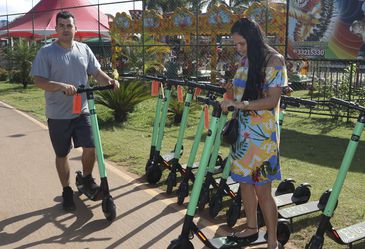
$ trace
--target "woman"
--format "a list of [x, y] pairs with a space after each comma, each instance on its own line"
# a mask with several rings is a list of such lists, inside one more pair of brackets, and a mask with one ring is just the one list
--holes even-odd
[[265, 42], [259, 26], [246, 18], [242, 18], [233, 25], [231, 29], [232, 37], [238, 53], [242, 56], [232, 83], [227, 83], [223, 86], [227, 89], [228, 96], [234, 96], [234, 99], [225, 99], [220, 105], [225, 112], [229, 106], [233, 106], [238, 110], [236, 114], [239, 118], [239, 136], [236, 143], [232, 146], [231, 155], [232, 162], [231, 175], [234, 180], [240, 183], [241, 193], [247, 219], [247, 226], [245, 230], [232, 237], [240, 243], [251, 242], [257, 239], [258, 235], [257, 212], [257, 204], [259, 203], [263, 214], [268, 233], [267, 243], [269, 249], [281, 247], [277, 240], [277, 206], [271, 194], [272, 181], [281, 179], [279, 159], [278, 113], [279, 101], [283, 87], [287, 85], [287, 78], [284, 58]]

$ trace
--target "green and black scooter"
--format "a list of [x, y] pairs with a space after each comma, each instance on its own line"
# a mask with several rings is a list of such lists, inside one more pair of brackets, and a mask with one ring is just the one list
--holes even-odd
[[334, 229], [330, 221], [334, 213], [334, 211], [337, 205], [339, 196], [348, 171], [351, 164], [365, 124], [365, 107], [351, 102], [336, 98], [331, 98], [330, 102], [334, 104], [349, 108], [360, 112], [357, 122], [343, 158], [342, 162], [335, 181], [331, 193], [324, 210], [315, 235], [311, 238], [310, 242], [306, 245], [305, 249], [319, 249], [323, 248], [324, 240], [324, 234], [326, 233], [336, 242], [340, 244], [348, 244], [351, 248], [352, 243], [365, 238], [365, 222], [358, 223], [349, 227], [338, 230]]
[[[197, 163], [194, 163], [201, 139], [203, 133], [204, 125], [205, 105], [202, 109], [198, 125], [196, 131], [193, 144], [190, 152], [187, 164], [182, 180], [179, 185], [177, 192], [176, 191], [177, 197], [177, 202], [179, 205], [183, 204], [184, 200], [189, 194], [189, 181], [195, 182], [195, 176], [193, 172], [193, 169]], [[223, 95], [226, 91], [224, 88], [207, 83], [200, 83], [200, 89], [207, 91], [206, 97], [213, 101], [216, 99], [217, 95]], [[214, 149], [212, 155], [209, 151], [209, 158], [207, 163], [211, 165], [213, 169], [217, 165], [224, 166], [224, 161], [218, 154], [220, 141], [213, 137], [214, 143], [219, 143]], [[193, 83], [192, 81], [188, 83]]]
[[[178, 239], [171, 241], [167, 249], [193, 249], [194, 247], [190, 240], [194, 236], [190, 236], [193, 232], [208, 248], [218, 248], [223, 249], [234, 248], [238, 248], [249, 245], [266, 243], [265, 233], [260, 230], [257, 240], [253, 241], [244, 241], [238, 240], [233, 236], [215, 238], [209, 240], [199, 228], [195, 224], [193, 220], [196, 211], [200, 193], [202, 188], [203, 182], [211, 151], [218, 128], [218, 124], [222, 111], [219, 102], [205, 98], [196, 98], [200, 101], [206, 104], [213, 106], [212, 118], [210, 123], [207, 137], [205, 141], [201, 159], [199, 165], [198, 171], [196, 175], [191, 195], [183, 225], [182, 231]], [[287, 222], [279, 220], [278, 225], [278, 240], [283, 246], [289, 240], [290, 232]], [[233, 107], [228, 109], [233, 111]]]
[[[149, 158], [146, 164], [145, 169], [147, 181], [151, 184], [157, 183], [161, 178], [163, 169], [171, 169], [171, 164], [172, 164], [175, 152], [172, 153], [166, 156], [162, 156], [160, 152], [162, 145], [169, 104], [171, 99], [172, 86], [175, 85], [183, 84], [183, 81], [174, 80], [161, 77], [150, 76], [146, 76], [143, 78], [150, 80], [156, 80], [162, 83], [164, 89], [161, 87], [157, 98], [156, 109], [154, 124], [153, 128], [151, 145]], [[181, 155], [181, 150], [177, 150], [175, 147], [174, 151], [180, 155]], [[182, 139], [181, 144], [180, 146], [182, 150]]]
[[182, 166], [179, 161], [181, 155], [180, 151], [182, 150], [183, 140], [186, 128], [188, 116], [190, 110], [190, 106], [193, 98], [194, 92], [196, 88], [202, 88], [203, 86], [201, 84], [189, 81], [181, 81], [180, 85], [189, 87], [188, 88], [185, 99], [183, 112], [179, 130], [178, 134], [178, 138], [175, 146], [174, 153], [174, 157], [172, 160], [170, 171], [166, 180], [167, 190], [165, 191], [169, 194], [172, 193], [173, 187], [177, 186], [177, 170], [183, 175], [185, 174], [185, 170]]
[[100, 178], [100, 187], [98, 192], [94, 194], [89, 193], [84, 191], [83, 186], [83, 180], [82, 173], [79, 171], [76, 172], [76, 185], [80, 193], [84, 194], [90, 199], [94, 201], [102, 199], [102, 208], [104, 215], [108, 221], [113, 221], [116, 217], [116, 207], [112, 198], [110, 194], [109, 190], [103, 152], [99, 130], [98, 122], [97, 117], [94, 100], [94, 91], [109, 90], [115, 87], [112, 85], [105, 86], [97, 86], [89, 88], [84, 88], [84, 86], [80, 86], [77, 90], [77, 93], [86, 93], [90, 113], [92, 130], [96, 152], [97, 159]]

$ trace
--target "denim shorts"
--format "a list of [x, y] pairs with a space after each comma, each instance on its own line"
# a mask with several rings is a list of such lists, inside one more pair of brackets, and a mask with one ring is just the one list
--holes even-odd
[[57, 157], [63, 157], [67, 156], [70, 151], [72, 147], [71, 139], [72, 139], [74, 148], [75, 147], [91, 148], [95, 147], [94, 144], [91, 126], [91, 120], [89, 114], [83, 114], [78, 117], [73, 119], [48, 119], [48, 125], [50, 137], [55, 153]]

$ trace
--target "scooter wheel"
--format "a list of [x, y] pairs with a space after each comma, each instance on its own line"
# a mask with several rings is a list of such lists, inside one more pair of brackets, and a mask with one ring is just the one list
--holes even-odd
[[222, 171], [223, 171], [227, 162], [228, 158], [227, 156], [226, 159], [225, 157], [220, 166]]
[[161, 178], [162, 174], [162, 170], [161, 169], [158, 165], [152, 164], [147, 168], [146, 172], [146, 176], [148, 183], [152, 184], [156, 184]]
[[170, 172], [167, 178], [166, 183], [167, 187], [166, 192], [167, 194], [171, 194], [174, 186], [176, 186], [176, 177], [177, 177], [175, 172]]
[[277, 235], [278, 241], [282, 244], [280, 245], [284, 245], [289, 241], [290, 235], [290, 230], [289, 225], [287, 221], [280, 221], [279, 219], [277, 227]]
[[201, 192], [200, 195], [198, 202], [198, 206], [199, 210], [203, 210], [205, 207], [206, 203], [210, 202], [209, 201], [209, 188], [207, 189], [203, 187]]
[[240, 204], [234, 201], [232, 201], [230, 206], [226, 214], [227, 221], [227, 225], [230, 227], [233, 227], [236, 223], [239, 218], [240, 218], [241, 206]]
[[150, 168], [152, 164], [152, 160], [150, 159], [149, 158], [145, 166], [145, 172], [147, 173], [148, 168]]
[[215, 218], [218, 214], [222, 207], [222, 197], [221, 195], [217, 195], [213, 198], [211, 199], [209, 207], [209, 213], [212, 218]]
[[323, 245], [323, 238], [317, 237], [318, 236], [313, 236], [308, 244], [306, 244], [305, 249], [322, 249]]
[[223, 159], [221, 155], [218, 155], [217, 158], [216, 162], [216, 166], [218, 166], [222, 167], [223, 163]]
[[188, 182], [184, 181], [179, 185], [179, 187], [177, 191], [177, 203], [178, 205], [182, 205], [184, 202], [185, 197], [187, 197], [189, 193], [188, 187]]
[[194, 247], [192, 243], [188, 240], [185, 240], [177, 239], [172, 241], [171, 240], [170, 244], [167, 249], [194, 249]]
[[102, 208], [104, 215], [107, 220], [111, 222], [112, 221], [116, 218], [116, 207], [113, 200], [111, 196], [105, 198], [103, 198], [102, 203]]

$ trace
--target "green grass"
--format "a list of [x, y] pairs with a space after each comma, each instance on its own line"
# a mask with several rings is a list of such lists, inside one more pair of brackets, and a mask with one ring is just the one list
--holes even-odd
[[[322, 192], [331, 187], [334, 181], [356, 120], [352, 120], [352, 123], [337, 121], [327, 117], [287, 112], [284, 122], [281, 141], [281, 158], [282, 170], [284, 179], [290, 177], [296, 180], [296, 184], [307, 182], [311, 184], [312, 200], [318, 199]], [[110, 110], [98, 104], [96, 107], [98, 114], [105, 157], [132, 172], [143, 175], [145, 164], [149, 154], [155, 104], [154, 98], [137, 105], [135, 112], [131, 113], [127, 122], [123, 124], [114, 123]], [[339, 205], [332, 220], [334, 227], [343, 227], [365, 219], [365, 193], [364, 189], [365, 177], [365, 148], [364, 137], [360, 142], [340, 196]], [[24, 91], [20, 85], [0, 82], [0, 100], [18, 108], [42, 121], [45, 121], [43, 91], [31, 86]], [[319, 220], [317, 214], [294, 219], [293, 227], [294, 231], [291, 237], [291, 242], [299, 248], [304, 248], [305, 244], [315, 232], [315, 227]], [[181, 162], [186, 162], [189, 154], [199, 116], [199, 111], [194, 111], [189, 117], [188, 127], [184, 145], [186, 149]], [[177, 138], [178, 127], [171, 125], [172, 121], [168, 120], [163, 143], [162, 153], [166, 153], [173, 148]], [[324, 248], [340, 249], [345, 247], [336, 244], [326, 237]], [[353, 246], [358, 249], [365, 248], [365, 242]], [[228, 153], [228, 148], [223, 147], [221, 151], [224, 156]], [[159, 186], [164, 188], [162, 179]]]

